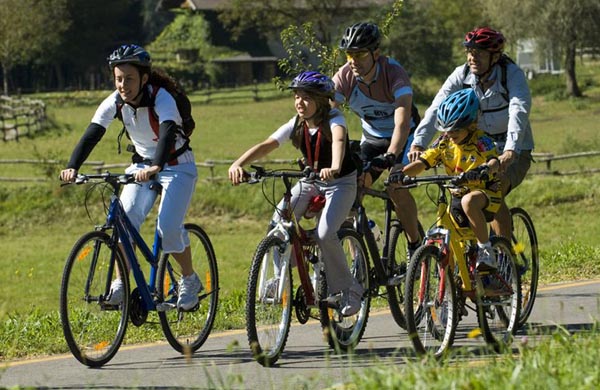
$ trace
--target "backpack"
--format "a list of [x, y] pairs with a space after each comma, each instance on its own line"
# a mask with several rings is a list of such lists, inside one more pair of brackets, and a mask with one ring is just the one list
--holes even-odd
[[[502, 111], [508, 107], [509, 99], [507, 83], [507, 66], [511, 63], [515, 63], [510, 57], [503, 53], [498, 62], [501, 68], [501, 84], [505, 91], [502, 95], [508, 105], [491, 110], [483, 110], [482, 113], [491, 112]], [[465, 63], [463, 70], [463, 88], [471, 88], [472, 86], [464, 83], [464, 81], [470, 72], [470, 68], [468, 64], [469, 63]]]
[[[163, 87], [175, 100], [177, 108], [182, 120], [182, 127], [181, 125], [182, 134], [186, 139], [185, 145], [177, 151], [175, 156], [173, 158], [177, 157], [182, 153], [189, 148], [189, 139], [195, 128], [195, 122], [192, 116], [191, 110], [192, 108], [190, 100], [182, 89], [178, 88], [175, 89]], [[150, 125], [158, 127], [158, 116], [154, 110], [155, 101], [156, 95], [160, 87], [153, 85], [152, 91], [148, 105], [150, 109], [149, 112], [153, 114], [150, 119]], [[116, 111], [115, 118], [119, 119], [122, 123], [122, 109], [124, 102], [119, 94], [117, 94], [116, 101]], [[121, 140], [124, 133], [129, 138], [125, 126], [124, 125], [118, 136], [118, 153], [121, 154]], [[132, 145], [128, 145], [127, 150], [135, 154], [135, 149]]]

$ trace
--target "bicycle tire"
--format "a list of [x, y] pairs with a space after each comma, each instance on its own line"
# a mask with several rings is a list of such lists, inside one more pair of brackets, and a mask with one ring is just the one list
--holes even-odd
[[[355, 315], [349, 316], [342, 316], [339, 311], [320, 304], [320, 319], [323, 330], [327, 337], [329, 346], [337, 352], [351, 352], [360, 341], [363, 335], [367, 325], [370, 310], [369, 277], [369, 267], [367, 251], [360, 234], [353, 229], [343, 228], [338, 231], [338, 236], [343, 247], [349, 268], [352, 274], [363, 287], [365, 292], [360, 309]], [[320, 285], [319, 294], [321, 299], [325, 298], [327, 294], [327, 289], [326, 278], [322, 278], [322, 282]]]
[[200, 226], [188, 223], [184, 225], [190, 240], [190, 246], [193, 268], [198, 275], [203, 285], [198, 306], [190, 311], [179, 311], [176, 307], [178, 295], [178, 289], [181, 277], [180, 268], [175, 259], [167, 254], [162, 255], [158, 265], [157, 284], [157, 295], [159, 303], [169, 303], [170, 309], [158, 311], [159, 318], [164, 335], [171, 346], [177, 351], [184, 354], [192, 353], [201, 347], [211, 332], [217, 312], [219, 292], [219, 282], [217, 261], [213, 247], [208, 235]]
[[[388, 254], [388, 259], [387, 270], [396, 270], [390, 274], [398, 272], [406, 272], [409, 260], [408, 251], [408, 240], [404, 228], [399, 220], [392, 220], [390, 228], [390, 236]], [[406, 321], [404, 313], [404, 301], [405, 279], [404, 281], [395, 286], [386, 286], [388, 303], [393, 317], [395, 321], [402, 329], [406, 329]], [[419, 221], [418, 227], [421, 237], [425, 236], [423, 228]]]
[[76, 242], [66, 260], [61, 283], [60, 300], [60, 317], [65, 340], [74, 357], [88, 367], [100, 367], [112, 359], [117, 352], [124, 338], [127, 329], [129, 308], [129, 281], [127, 277], [122, 277], [123, 287], [123, 300], [121, 304], [112, 306], [103, 304], [103, 300], [108, 294], [111, 282], [114, 278], [116, 270], [110, 266], [112, 257], [120, 275], [128, 275], [127, 267], [122, 253], [107, 233], [100, 231], [94, 231], [85, 234]]
[[[281, 356], [288, 338], [292, 313], [292, 304], [293, 300], [291, 263], [292, 249], [291, 244], [276, 236], [267, 236], [259, 244], [253, 257], [248, 279], [246, 306], [246, 326], [248, 341], [255, 360], [260, 364], [268, 367], [274, 365]], [[276, 288], [268, 288], [271, 280], [279, 278]], [[276, 271], [275, 262], [283, 264], [283, 270]]]
[[[453, 273], [447, 265], [442, 265], [440, 257], [440, 249], [434, 245], [425, 245], [416, 250], [409, 263], [406, 278], [405, 304], [404, 308], [407, 330], [410, 339], [417, 354], [421, 355], [431, 353], [438, 358], [448, 352], [454, 341], [457, 324], [457, 299]], [[439, 292], [443, 285], [443, 293]], [[440, 302], [439, 296], [443, 297]]]
[[519, 328], [525, 325], [532, 311], [537, 293], [539, 274], [539, 261], [538, 242], [536, 233], [532, 219], [526, 211], [519, 207], [510, 208], [510, 212], [512, 219], [512, 229], [511, 240], [516, 256], [515, 258], [520, 279], [521, 285], [521, 311], [519, 319]]
[[492, 346], [497, 353], [504, 350], [511, 342], [518, 328], [521, 296], [520, 284], [511, 244], [507, 238], [499, 236], [492, 236], [490, 240], [496, 256], [498, 265], [498, 272], [486, 276], [492, 280], [496, 280], [495, 284], [500, 287], [494, 289], [492, 294], [489, 289], [477, 298], [477, 315], [481, 331], [486, 342]]

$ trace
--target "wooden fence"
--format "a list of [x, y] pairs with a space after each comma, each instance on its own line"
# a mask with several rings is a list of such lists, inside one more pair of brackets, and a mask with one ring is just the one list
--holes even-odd
[[21, 136], [30, 135], [37, 131], [42, 130], [46, 124], [46, 109], [43, 101], [26, 98], [16, 98], [3, 95], [0, 98], [0, 128], [2, 135], [4, 141], [17, 140]]
[[[530, 171], [529, 174], [536, 174], [569, 175], [600, 172], [600, 168], [595, 168], [591, 167], [584, 170], [580, 170], [565, 172], [552, 171], [551, 163], [555, 161], [579, 158], [586, 158], [600, 156], [600, 151], [590, 151], [585, 152], [557, 155], [550, 153], [532, 153], [535, 162], [545, 164], [546, 170], [535, 172]], [[210, 172], [207, 181], [217, 181], [226, 180], [226, 176], [217, 176], [216, 167], [221, 166], [229, 166], [234, 160], [219, 160], [209, 159], [202, 162], [197, 162], [196, 165], [199, 169], [206, 169]], [[56, 160], [14, 159], [0, 159], [0, 165], [22, 164], [41, 165], [54, 165], [60, 167], [64, 167], [66, 161]], [[129, 163], [106, 163], [102, 161], [85, 161], [84, 166], [96, 172], [118, 169], [120, 170], [130, 165]], [[0, 181], [9, 182], [32, 182], [49, 181], [49, 178], [15, 177], [6, 177], [0, 176]], [[292, 159], [276, 159], [259, 161], [258, 163], [265, 166], [274, 165], [284, 165], [295, 166], [296, 160]]]

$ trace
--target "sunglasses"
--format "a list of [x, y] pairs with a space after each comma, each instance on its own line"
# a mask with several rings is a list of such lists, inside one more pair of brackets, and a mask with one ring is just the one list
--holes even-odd
[[356, 52], [346, 52], [346, 57], [348, 61], [351, 60], [360, 60], [364, 59], [370, 55], [370, 51], [358, 51]]

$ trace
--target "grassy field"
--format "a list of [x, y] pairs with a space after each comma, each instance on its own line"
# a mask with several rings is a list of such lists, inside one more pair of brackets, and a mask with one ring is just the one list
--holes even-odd
[[[23, 183], [3, 182], [0, 191], [0, 243], [4, 254], [0, 271], [3, 298], [0, 304], [0, 360], [43, 354], [66, 352], [57, 313], [60, 281], [64, 259], [74, 242], [82, 233], [90, 230], [101, 217], [99, 210], [93, 213], [94, 221], [89, 220], [83, 207], [84, 187], [61, 187], [56, 179], [60, 165], [1, 165], [1, 177], [40, 177], [48, 181]], [[544, 163], [535, 163], [527, 179], [508, 199], [509, 205], [522, 206], [532, 214], [540, 240], [542, 283], [600, 277], [600, 226], [597, 200], [600, 195], [600, 174], [561, 175], [556, 173], [600, 167], [600, 158], [588, 158], [556, 161], [551, 164], [555, 174], [548, 174]], [[211, 236], [218, 257], [222, 294], [215, 329], [240, 328], [244, 326], [244, 288], [252, 254], [263, 233], [271, 212], [258, 186], [233, 187], [224, 181], [208, 181], [210, 171], [200, 168], [200, 179], [188, 219], [203, 226]], [[294, 114], [291, 97], [285, 94], [256, 102], [244, 100], [205, 104], [202, 96], [191, 95], [198, 126], [191, 142], [198, 161], [234, 159], [251, 145], [263, 139]], [[580, 81], [586, 95], [583, 99], [561, 99], [555, 91], [561, 87], [559, 79], [543, 78], [531, 82], [535, 99], [531, 117], [536, 141], [536, 151], [561, 154], [600, 149], [600, 138], [596, 123], [600, 109], [600, 64], [581, 67]], [[74, 146], [106, 92], [80, 92], [68, 94], [39, 95], [48, 102], [48, 113], [58, 127], [35, 137], [0, 144], [1, 159], [31, 158], [67, 160]], [[116, 155], [116, 139], [121, 124], [114, 123], [89, 159], [115, 163], [128, 161], [129, 155]], [[130, 326], [126, 342], [163, 338], [160, 327], [149, 325], [138, 329]], [[414, 190], [423, 224], [427, 226], [433, 222], [434, 207], [421, 187]], [[298, 155], [289, 144], [272, 154], [271, 158], [289, 159]], [[360, 138], [358, 122], [353, 115], [348, 115], [352, 139]], [[380, 203], [366, 203], [376, 220], [382, 217]], [[225, 177], [227, 164], [215, 167], [215, 176]], [[154, 228], [150, 218], [144, 229], [146, 235]]]

